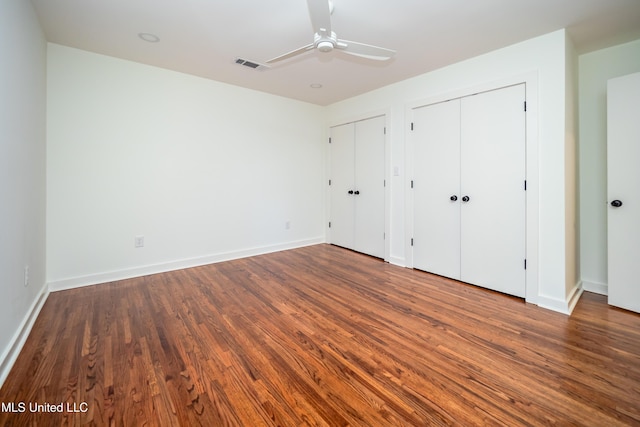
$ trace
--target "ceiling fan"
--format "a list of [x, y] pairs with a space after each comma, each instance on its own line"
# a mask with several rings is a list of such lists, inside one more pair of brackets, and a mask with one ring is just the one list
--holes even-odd
[[338, 39], [335, 32], [331, 30], [331, 15], [333, 11], [333, 5], [331, 0], [307, 0], [312, 25], [315, 32], [313, 42], [307, 45], [269, 60], [265, 63], [269, 64], [287, 59], [317, 48], [320, 52], [329, 52], [335, 49], [339, 49], [348, 54], [369, 59], [384, 61], [390, 59], [396, 52], [392, 50], [362, 43]]

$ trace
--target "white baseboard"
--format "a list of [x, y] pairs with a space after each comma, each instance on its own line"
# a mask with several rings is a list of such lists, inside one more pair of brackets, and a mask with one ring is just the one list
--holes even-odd
[[568, 315], [571, 314], [584, 290], [583, 287], [582, 282], [578, 282], [573, 288], [565, 300], [547, 297], [542, 295], [538, 296], [538, 306]]
[[406, 263], [404, 258], [392, 256], [390, 256], [388, 262], [393, 265], [402, 267], [406, 267]]
[[580, 281], [572, 290], [572, 291], [568, 297], [568, 314], [571, 314], [584, 291], [583, 283]]
[[591, 282], [587, 281], [583, 281], [583, 287], [585, 291], [607, 296], [608, 294], [608, 285], [603, 283]]
[[281, 244], [252, 248], [241, 250], [209, 255], [187, 259], [155, 264], [108, 272], [98, 273], [90, 275], [59, 280], [49, 282], [49, 290], [53, 292], [110, 282], [149, 275], [210, 264], [280, 251], [318, 244], [326, 242], [323, 236], [318, 238], [289, 242]]
[[22, 349], [41, 310], [48, 297], [49, 293], [48, 286], [45, 284], [27, 312], [18, 329], [12, 338], [7, 348], [0, 358], [0, 388], [3, 385], [19, 354]]

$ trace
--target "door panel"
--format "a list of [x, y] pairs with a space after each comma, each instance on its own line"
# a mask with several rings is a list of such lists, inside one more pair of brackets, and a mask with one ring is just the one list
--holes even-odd
[[[415, 268], [456, 279], [460, 279], [460, 133], [460, 99], [450, 101], [414, 109], [414, 130], [412, 135], [414, 155], [414, 229], [413, 264]], [[450, 200], [452, 196], [457, 197], [455, 201]]]
[[[607, 108], [608, 125], [607, 130], [608, 200], [608, 298], [609, 304], [630, 310], [640, 312], [640, 281], [635, 270], [640, 252], [640, 169], [637, 164], [640, 159], [640, 123], [637, 106], [640, 99], [640, 72], [608, 81]], [[618, 200], [623, 203], [618, 208], [612, 205], [613, 200]]]
[[360, 194], [354, 195], [355, 207], [355, 229], [354, 250], [384, 259], [385, 202], [384, 179], [385, 139], [384, 129], [385, 125], [385, 116], [355, 122], [355, 184], [354, 189]]
[[[461, 206], [461, 280], [520, 297], [525, 297], [525, 234], [526, 195], [524, 185], [525, 177], [526, 151], [524, 102], [525, 98], [525, 88], [523, 84], [466, 97], [461, 100], [461, 195], [463, 199]], [[465, 202], [463, 197], [468, 197], [469, 201]]]
[[331, 161], [331, 187], [330, 196], [331, 200], [330, 229], [330, 242], [335, 245], [352, 248], [355, 234], [354, 229], [355, 225], [354, 210], [354, 195], [347, 193], [354, 190], [354, 123], [331, 127], [331, 143], [330, 147]]

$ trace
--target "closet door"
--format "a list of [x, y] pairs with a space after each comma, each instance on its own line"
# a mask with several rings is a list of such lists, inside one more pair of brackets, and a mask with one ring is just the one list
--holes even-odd
[[382, 116], [330, 128], [331, 132], [330, 220], [330, 243], [378, 257], [385, 258], [385, 178], [384, 174], [385, 144], [385, 117]]
[[525, 88], [523, 84], [461, 98], [461, 254], [461, 280], [520, 297], [525, 297], [525, 210], [526, 206], [525, 179]]
[[354, 193], [355, 225], [354, 250], [384, 259], [385, 201], [385, 181], [384, 170], [385, 148], [385, 116], [355, 122], [355, 176]]
[[330, 243], [352, 249], [355, 235], [354, 196], [355, 135], [355, 125], [351, 123], [331, 128], [331, 138], [330, 153], [331, 157], [330, 192], [331, 213], [330, 218]]
[[607, 104], [607, 130], [608, 222], [608, 298], [609, 304], [640, 313], [640, 283], [636, 269], [640, 252], [640, 169], [637, 164], [640, 159], [640, 122], [638, 114], [638, 101], [640, 101], [640, 73], [635, 73], [608, 81]]
[[460, 99], [448, 101], [415, 109], [412, 136], [414, 154], [414, 178], [413, 182], [414, 206], [414, 230], [413, 263], [415, 268], [460, 280]]

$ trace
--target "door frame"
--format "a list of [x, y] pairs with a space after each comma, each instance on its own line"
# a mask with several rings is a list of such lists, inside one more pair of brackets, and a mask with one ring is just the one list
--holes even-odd
[[386, 184], [384, 188], [384, 231], [385, 235], [384, 244], [384, 261], [389, 263], [390, 251], [390, 242], [392, 237], [390, 233], [391, 191], [390, 169], [391, 147], [390, 149], [389, 139], [391, 135], [390, 123], [391, 109], [383, 109], [381, 110], [375, 110], [360, 114], [331, 121], [327, 125], [327, 131], [325, 151], [325, 157], [327, 160], [325, 167], [325, 177], [324, 184], [326, 189], [325, 198], [326, 201], [325, 206], [325, 241], [330, 242], [330, 232], [329, 223], [331, 216], [331, 188], [329, 184], [329, 179], [331, 179], [331, 147], [329, 141], [332, 127], [339, 126], [384, 116], [385, 135], [384, 142], [384, 178]]
[[405, 250], [407, 267], [413, 268], [414, 263], [411, 242], [414, 232], [414, 197], [411, 185], [414, 174], [414, 154], [411, 125], [414, 120], [413, 109], [433, 104], [519, 84], [525, 84], [525, 96], [527, 109], [526, 120], [526, 161], [525, 170], [527, 183], [525, 233], [527, 267], [525, 273], [525, 301], [534, 304], [539, 304], [538, 280], [539, 276], [538, 246], [539, 242], [539, 189], [538, 122], [539, 112], [538, 89], [538, 71], [529, 72], [485, 83], [441, 93], [405, 104], [405, 130], [407, 128], [405, 146], [405, 166], [407, 171], [405, 186], [407, 196], [405, 200]]

